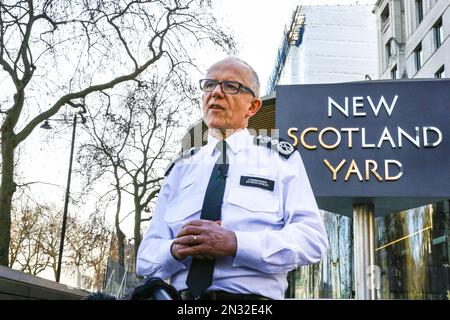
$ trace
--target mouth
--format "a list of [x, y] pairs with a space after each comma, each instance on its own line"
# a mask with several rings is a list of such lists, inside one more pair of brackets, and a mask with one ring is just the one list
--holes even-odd
[[226, 109], [221, 106], [216, 104], [211, 104], [208, 108], [208, 109], [217, 110], [224, 110]]

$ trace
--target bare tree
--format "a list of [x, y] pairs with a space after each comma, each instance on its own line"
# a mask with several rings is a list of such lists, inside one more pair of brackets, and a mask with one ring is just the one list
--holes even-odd
[[[12, 230], [12, 239], [10, 249], [10, 268], [15, 264], [19, 270], [36, 276], [50, 266], [50, 257], [47, 253], [48, 249], [48, 239], [53, 238], [46, 226], [47, 220], [42, 218], [48, 215], [51, 209], [47, 206], [23, 204], [25, 205], [19, 209], [13, 208], [12, 213], [14, 223]], [[52, 234], [56, 231], [52, 229]]]
[[12, 226], [11, 233], [11, 241], [10, 250], [9, 267], [13, 266], [19, 258], [22, 246], [26, 246], [25, 243], [29, 238], [36, 223], [38, 216], [34, 214], [33, 210], [28, 207], [21, 209], [14, 207], [12, 209], [12, 218], [14, 222]]
[[88, 220], [83, 222], [78, 219], [72, 219], [71, 223], [72, 227], [68, 229], [68, 266], [74, 266], [77, 273], [77, 279], [80, 278], [81, 271], [85, 271], [91, 269], [93, 272], [94, 287], [99, 290], [101, 289], [105, 271], [112, 231], [106, 222], [105, 216], [97, 210], [90, 215]]
[[0, 265], [8, 265], [11, 221], [11, 205], [16, 186], [14, 178], [14, 160], [16, 147], [25, 140], [41, 122], [58, 113], [64, 105], [72, 106], [84, 102], [91, 94], [102, 91], [110, 91], [119, 84], [135, 79], [144, 73], [148, 67], [157, 64], [161, 70], [172, 70], [174, 66], [193, 63], [190, 57], [191, 48], [211, 43], [226, 48], [233, 44], [230, 39], [219, 27], [207, 9], [211, 7], [211, 0], [126, 0], [122, 1], [46, 0], [1, 0], [0, 5], [0, 53], [1, 77], [7, 76], [8, 82], [0, 94], [1, 108], [5, 113], [1, 124], [2, 172], [0, 191]]
[[93, 239], [96, 246], [92, 250], [86, 253], [85, 261], [87, 266], [92, 268], [94, 272], [94, 286], [97, 290], [101, 290], [106, 273], [107, 261], [109, 254], [109, 248], [111, 241], [112, 235], [112, 231], [110, 227], [106, 225], [105, 221], [105, 217], [97, 217], [90, 226], [92, 228], [90, 233], [94, 235]]
[[[13, 207], [12, 214], [13, 222], [11, 235], [10, 256], [10, 267], [15, 267], [24, 272], [36, 275], [51, 267], [56, 279], [56, 273], [59, 250], [59, 244], [61, 233], [61, 211], [52, 206], [26, 203], [20, 208]], [[100, 289], [106, 266], [106, 262], [111, 239], [111, 228], [106, 222], [105, 216], [97, 210], [84, 221], [77, 217], [70, 217], [67, 222], [67, 244], [65, 266], [75, 266], [76, 270], [81, 271], [91, 270], [94, 276], [94, 287]]]
[[[48, 258], [48, 267], [51, 268], [56, 280], [56, 275], [57, 271], [59, 254], [59, 246], [61, 238], [62, 212], [63, 211], [55, 206], [51, 206], [53, 208], [40, 217], [42, 225], [46, 235], [42, 242], [42, 247], [44, 252]], [[67, 224], [67, 228], [73, 228], [73, 221], [69, 221]]]
[[[132, 87], [124, 98], [112, 99], [109, 95], [105, 101], [108, 105], [106, 114], [100, 113], [92, 116], [93, 121], [90, 128], [91, 142], [83, 145], [79, 153], [79, 159], [83, 164], [83, 170], [88, 178], [87, 185], [92, 185], [92, 182], [101, 177], [111, 179], [117, 199], [115, 225], [119, 251], [118, 255], [119, 265], [123, 268], [125, 264], [124, 250], [125, 236], [120, 228], [121, 203], [124, 195], [129, 195], [133, 203], [134, 225], [134, 232], [133, 237], [134, 249], [133, 256], [135, 257], [142, 238], [141, 229], [141, 221], [150, 219], [149, 213], [151, 205], [158, 195], [164, 172], [169, 160], [179, 151], [177, 133], [193, 106], [192, 98], [197, 96], [197, 92], [185, 82], [184, 87], [180, 86], [176, 77], [161, 79], [153, 77], [151, 81], [142, 81], [136, 86]], [[179, 88], [183, 88], [181, 93]]]

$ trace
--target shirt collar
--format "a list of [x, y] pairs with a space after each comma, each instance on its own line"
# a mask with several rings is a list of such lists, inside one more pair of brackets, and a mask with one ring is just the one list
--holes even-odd
[[[239, 151], [247, 146], [252, 140], [251, 136], [247, 129], [243, 129], [234, 133], [227, 138], [226, 141], [230, 150], [235, 154], [239, 152]], [[216, 138], [210, 134], [208, 134], [208, 141], [205, 147], [209, 155], [212, 155], [215, 149], [215, 147], [220, 140]]]

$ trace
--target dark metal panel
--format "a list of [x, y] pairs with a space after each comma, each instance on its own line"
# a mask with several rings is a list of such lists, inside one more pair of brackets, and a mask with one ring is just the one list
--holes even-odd
[[[375, 204], [375, 215], [391, 213], [450, 198], [450, 124], [450, 83], [449, 79], [429, 80], [377, 81], [331, 84], [309, 85], [289, 85], [277, 87], [276, 127], [280, 129], [280, 136], [291, 142], [294, 140], [287, 134], [289, 128], [298, 128], [296, 135], [300, 142], [300, 136], [304, 129], [314, 127], [319, 131], [325, 128], [334, 128], [338, 131], [343, 128], [358, 128], [360, 132], [353, 134], [353, 148], [347, 146], [347, 135], [343, 132], [341, 143], [334, 149], [321, 148], [315, 133], [307, 136], [311, 144], [317, 145], [317, 150], [309, 150], [298, 143], [315, 194], [320, 208], [329, 211], [342, 213], [351, 216], [353, 204], [362, 203]], [[399, 161], [403, 167], [403, 173], [400, 179], [388, 182], [383, 175], [383, 181], [378, 181], [371, 172], [369, 180], [365, 179], [365, 160], [373, 160], [377, 162], [379, 171], [383, 172], [386, 159]], [[383, 141], [379, 148], [361, 147], [370, 143], [378, 143], [386, 127], [396, 143], [398, 126], [415, 137], [415, 126], [420, 130], [420, 148], [403, 138], [403, 148], [391, 147], [389, 140]], [[437, 147], [424, 147], [422, 131], [429, 126], [438, 128], [442, 134], [442, 141]], [[324, 163], [325, 158], [336, 167], [344, 158], [347, 162], [338, 173], [338, 179], [333, 180], [331, 172]], [[343, 108], [348, 101], [348, 117], [333, 107], [333, 115], [328, 114], [330, 97]], [[344, 178], [354, 159], [363, 178], [362, 182], [354, 172], [346, 182]], [[370, 101], [377, 107], [383, 97], [389, 106], [396, 105], [390, 115], [383, 105], [376, 116]], [[332, 140], [327, 144], [332, 144], [334, 136], [330, 133], [323, 138]], [[432, 142], [439, 136], [431, 132], [429, 137]], [[365, 144], [363, 138], [362, 127], [365, 131]], [[354, 97], [357, 105], [354, 107]]]

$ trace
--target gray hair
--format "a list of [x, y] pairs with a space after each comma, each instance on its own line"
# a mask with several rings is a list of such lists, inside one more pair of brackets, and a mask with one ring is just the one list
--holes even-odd
[[222, 60], [223, 61], [230, 60], [238, 64], [241, 64], [245, 66], [250, 72], [250, 78], [251, 82], [250, 87], [254, 92], [257, 98], [258, 97], [260, 96], [260, 83], [258, 75], [256, 72], [248, 63], [241, 59], [237, 57], [233, 56], [228, 56], [228, 57]]

